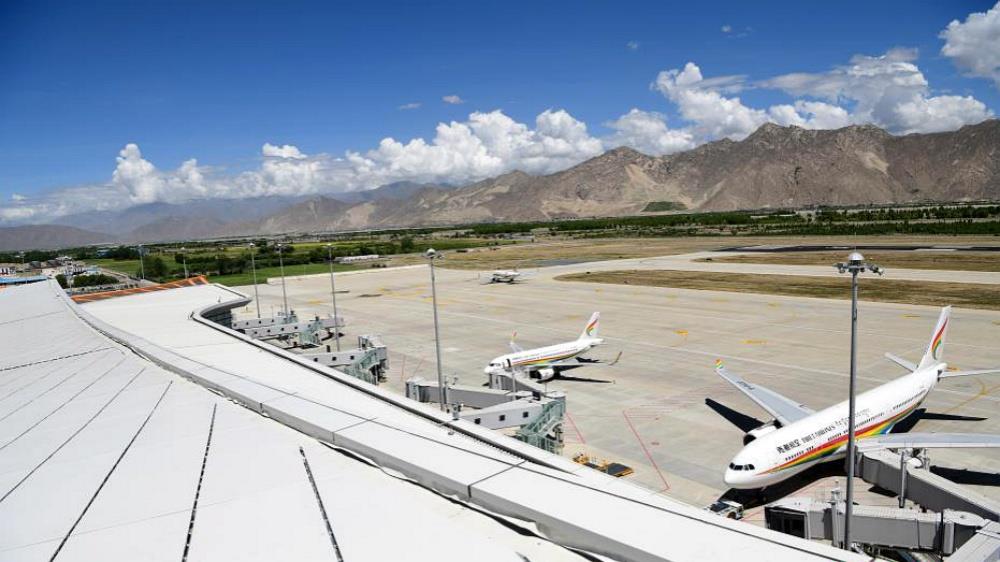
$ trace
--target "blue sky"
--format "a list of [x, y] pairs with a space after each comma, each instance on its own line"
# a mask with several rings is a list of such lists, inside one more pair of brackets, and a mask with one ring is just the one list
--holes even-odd
[[[227, 2], [24, 2], [0, 4], [0, 208], [38, 204], [35, 212], [0, 218], [38, 220], [87, 208], [86, 199], [108, 198], [103, 207], [205, 196], [310, 193], [364, 188], [395, 179], [462, 182], [518, 167], [540, 174], [564, 167], [618, 143], [665, 154], [724, 136], [739, 139], [764, 120], [826, 128], [825, 124], [872, 121], [900, 133], [944, 130], [1000, 111], [997, 42], [977, 44], [990, 36], [995, 2], [908, 2], [768, 3], [766, 9], [752, 3], [584, 2], [283, 3]], [[508, 120], [472, 128], [478, 138], [499, 126], [507, 149], [486, 140], [480, 155], [462, 145], [457, 155], [414, 147], [368, 155], [386, 136], [405, 143], [417, 137], [434, 146], [437, 123], [469, 122], [471, 113], [497, 110]], [[850, 98], [844, 91], [880, 87], [843, 80], [836, 70], [851, 66], [854, 55], [874, 57], [872, 65], [899, 64], [909, 79], [917, 75], [924, 82], [887, 100], [911, 112], [880, 113], [878, 100]], [[941, 54], [947, 40], [939, 36], [953, 19], [963, 23], [974, 12], [991, 17], [955, 32], [958, 55]], [[824, 121], [801, 107], [795, 116], [768, 108], [813, 101], [844, 110]], [[736, 98], [751, 112], [733, 117], [744, 124], [711, 122], [714, 105]], [[936, 115], [947, 106], [950, 120], [932, 122], [917, 114], [925, 107]], [[813, 73], [809, 88], [789, 82], [791, 73]], [[830, 97], [816, 81], [837, 82], [840, 94]], [[641, 110], [629, 124], [610, 125], [634, 108]], [[536, 116], [548, 109], [566, 112], [547, 116], [548, 125], [536, 125]], [[353, 151], [366, 162], [342, 162], [345, 151]], [[72, 206], [54, 206], [53, 198], [80, 199]], [[177, 171], [190, 158], [198, 161], [185, 172]], [[445, 103], [443, 96], [459, 96], [463, 103]], [[660, 71], [678, 70], [658, 83]], [[586, 124], [586, 139], [572, 127]], [[513, 131], [511, 123], [526, 125], [528, 131]]]

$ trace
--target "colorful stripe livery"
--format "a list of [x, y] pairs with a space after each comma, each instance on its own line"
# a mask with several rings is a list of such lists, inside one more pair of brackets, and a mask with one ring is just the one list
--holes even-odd
[[567, 353], [560, 354], [534, 359], [517, 361], [513, 362], [513, 366], [533, 366], [550, 362], [563, 360], [571, 357], [579, 353], [575, 350]]
[[943, 340], [943, 336], [946, 330], [948, 324], [948, 320], [946, 319], [940, 329], [935, 335], [931, 345], [931, 352], [932, 356], [935, 360], [939, 360], [938, 352]]
[[715, 362], [715, 367], [716, 369], [720, 369], [724, 367], [724, 364], [722, 360], [721, 359], [717, 359]]
[[[798, 456], [763, 473], [770, 474], [805, 464], [834, 454], [841, 446], [847, 442], [848, 437], [846, 433], [814, 449], [805, 451]], [[886, 420], [855, 431], [857, 439], [888, 433], [896, 423], [911, 413], [921, 402], [917, 401], [913, 406]]]
[[585, 332], [588, 337], [593, 337], [593, 332], [599, 322], [599, 318], [595, 318], [585, 327]]

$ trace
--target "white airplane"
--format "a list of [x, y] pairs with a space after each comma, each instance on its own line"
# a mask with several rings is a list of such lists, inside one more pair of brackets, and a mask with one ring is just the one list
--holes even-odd
[[523, 278], [524, 274], [516, 269], [511, 270], [495, 270], [488, 275], [484, 284], [495, 283], [503, 283], [514, 284]]
[[[715, 371], [774, 417], [773, 421], [749, 431], [744, 441], [745, 446], [730, 462], [724, 476], [725, 483], [733, 489], [758, 489], [775, 484], [819, 463], [846, 457], [848, 426], [848, 402], [844, 401], [817, 412], [771, 390], [751, 383], [729, 372], [718, 359]], [[959, 448], [1000, 447], [1000, 435], [948, 433], [889, 433], [893, 426], [914, 412], [939, 380], [947, 378], [1000, 372], [1000, 369], [949, 372], [941, 358], [951, 310], [950, 306], [943, 309], [926, 351], [918, 365], [888, 353], [886, 357], [909, 371], [907, 375], [856, 396], [855, 427], [857, 450], [861, 452], [881, 449], [924, 448]]]
[[[510, 346], [513, 352], [494, 358], [484, 370], [487, 374], [501, 370], [513, 373], [520, 372], [540, 379], [550, 379], [562, 371], [600, 362], [580, 356], [597, 345], [601, 345], [603, 341], [598, 335], [600, 312], [594, 312], [578, 338], [573, 341], [534, 349], [524, 350], [511, 339]], [[570, 362], [574, 357], [577, 362]]]

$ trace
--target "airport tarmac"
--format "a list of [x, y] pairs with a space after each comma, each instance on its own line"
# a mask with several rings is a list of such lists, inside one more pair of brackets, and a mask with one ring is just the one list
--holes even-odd
[[[714, 359], [722, 357], [730, 370], [819, 410], [846, 398], [849, 360], [849, 305], [844, 301], [691, 290], [554, 281], [554, 275], [600, 269], [669, 268], [668, 263], [698, 263], [695, 267], [756, 268], [752, 265], [690, 262], [690, 256], [563, 265], [542, 269], [522, 283], [482, 285], [477, 272], [436, 268], [444, 372], [468, 386], [486, 382], [483, 368], [491, 358], [506, 352], [513, 331], [525, 349], [575, 339], [592, 311], [602, 311], [600, 334], [607, 342], [589, 356], [610, 359], [623, 352], [617, 365], [580, 368], [568, 374], [611, 382], [553, 381], [548, 388], [568, 393], [565, 456], [580, 452], [632, 466], [636, 473], [629, 478], [662, 493], [696, 505], [706, 505], [727, 491], [722, 479], [724, 467], [742, 446], [742, 432], [705, 404], [706, 397], [766, 422], [768, 415], [713, 372]], [[423, 266], [337, 274], [338, 308], [348, 322], [344, 347], [353, 347], [359, 334], [381, 333], [390, 353], [389, 388], [402, 392], [404, 379], [413, 376], [436, 378], [429, 271]], [[936, 307], [861, 302], [859, 309], [859, 390], [866, 390], [905, 373], [881, 356], [888, 351], [915, 361], [923, 353], [939, 311]], [[981, 421], [919, 420], [918, 431], [1000, 433], [1000, 375], [944, 380], [924, 403], [930, 412], [987, 418]], [[962, 370], [1000, 365], [1000, 312], [955, 308], [944, 357]], [[955, 473], [981, 484], [969, 486], [988, 497], [1000, 500], [1000, 450], [936, 450], [929, 454], [933, 465], [947, 469], [971, 469], [978, 473]], [[302, 317], [331, 314], [329, 276], [319, 275], [287, 280], [288, 305]], [[281, 309], [282, 291], [278, 278], [259, 288], [263, 316]], [[953, 280], [969, 273], [899, 271], [892, 278]], [[805, 480], [791, 487], [809, 495], [833, 485], [830, 476], [820, 482]], [[821, 268], [775, 266], [767, 269], [773, 273], [828, 274]], [[975, 282], [1000, 282], [1000, 274], [988, 273]], [[254, 305], [239, 311], [241, 318], [255, 315]], [[253, 297], [253, 287], [236, 288]]]

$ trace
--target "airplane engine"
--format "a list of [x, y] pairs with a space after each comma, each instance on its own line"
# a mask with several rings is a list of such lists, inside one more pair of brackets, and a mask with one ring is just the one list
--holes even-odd
[[538, 378], [542, 383], [548, 380], [553, 378], [556, 374], [556, 370], [550, 367], [546, 368], [543, 368], [536, 371]]
[[781, 425], [775, 420], [772, 421], [751, 430], [744, 435], [743, 442], [744, 446], [762, 436], [777, 430]]

